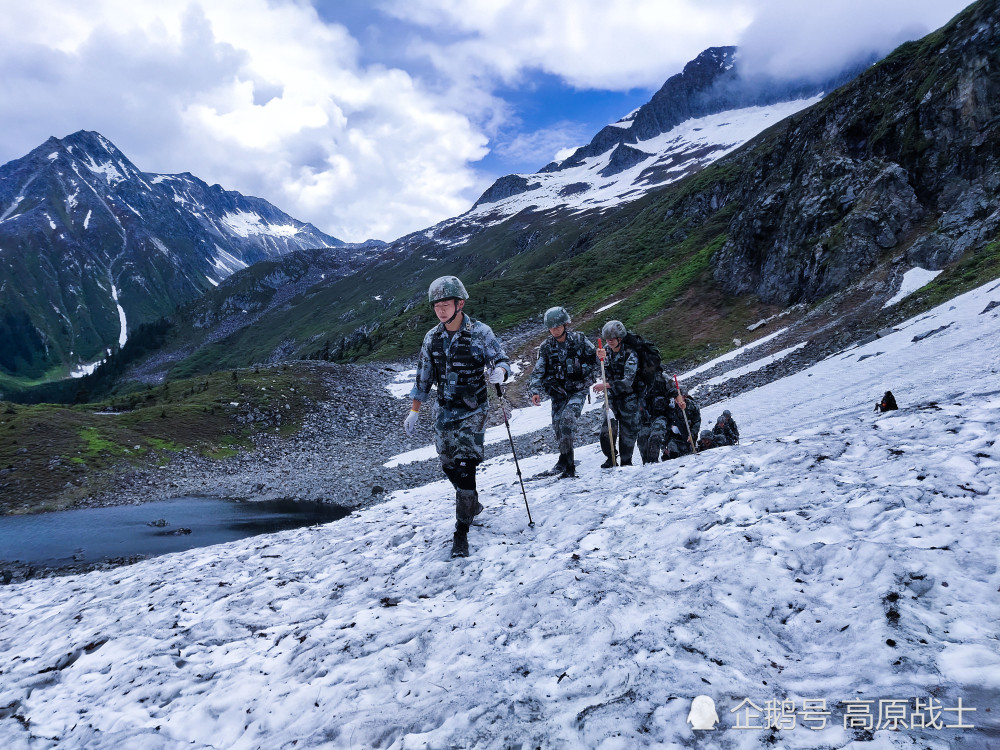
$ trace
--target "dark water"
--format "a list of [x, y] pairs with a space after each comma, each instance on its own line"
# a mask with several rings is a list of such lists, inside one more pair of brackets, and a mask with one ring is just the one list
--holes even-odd
[[[327, 504], [284, 501], [241, 502], [198, 497], [185, 497], [148, 504], [74, 510], [26, 516], [0, 516], [0, 560], [47, 566], [87, 565], [110, 559], [153, 556], [226, 542], [256, 535], [338, 520], [350, 513], [347, 509]], [[162, 520], [167, 524], [162, 526], [149, 525]], [[176, 533], [181, 529], [190, 529], [190, 533]]]

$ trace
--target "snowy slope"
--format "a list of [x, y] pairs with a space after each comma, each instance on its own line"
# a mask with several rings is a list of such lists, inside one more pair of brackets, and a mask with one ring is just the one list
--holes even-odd
[[[1000, 450], [1000, 282], [992, 282], [906, 324], [890, 336], [840, 354], [791, 377], [702, 410], [706, 423], [730, 407], [745, 442], [664, 464], [601, 472], [596, 445], [578, 450], [580, 479], [530, 481], [531, 529], [509, 457], [491, 460], [480, 470], [485, 525], [470, 532], [471, 559], [447, 560], [454, 507], [445, 481], [396, 493], [385, 503], [332, 524], [172, 555], [117, 570], [0, 587], [0, 746], [7, 748], [303, 748], [579, 747], [1000, 748], [1000, 601]], [[693, 730], [686, 720], [694, 696], [712, 697], [720, 720], [715, 730]], [[883, 416], [870, 410], [887, 387], [902, 407]], [[552, 464], [551, 454], [521, 461], [527, 476]]]
[[[726, 111], [686, 120], [664, 133], [630, 144], [623, 144], [594, 156], [573, 156], [553, 168], [530, 174], [507, 175], [496, 184], [512, 181], [521, 185], [513, 193], [493, 200], [493, 187], [468, 211], [412, 236], [432, 240], [445, 247], [458, 247], [484, 228], [501, 224], [523, 211], [566, 211], [573, 213], [609, 209], [638, 199], [650, 191], [659, 189], [698, 171], [735, 150], [772, 125], [818, 102], [822, 93], [811, 97]], [[626, 130], [632, 127], [631, 115], [611, 125]], [[621, 149], [627, 151], [622, 164], [617, 160]]]
[[[462, 217], [469, 218], [487, 218], [499, 212], [509, 217], [528, 207], [543, 210], [567, 206], [579, 211], [616, 206], [636, 199], [651, 190], [660, 188], [700, 169], [736, 149], [772, 125], [818, 102], [822, 95], [809, 98], [726, 111], [685, 121], [665, 133], [636, 143], [632, 148], [646, 155], [639, 163], [622, 171], [604, 176], [614, 153], [614, 148], [598, 156], [582, 159], [579, 164], [555, 171], [520, 176], [528, 180], [529, 190], [496, 202], [479, 204]], [[631, 126], [629, 118], [614, 124], [626, 129]]]

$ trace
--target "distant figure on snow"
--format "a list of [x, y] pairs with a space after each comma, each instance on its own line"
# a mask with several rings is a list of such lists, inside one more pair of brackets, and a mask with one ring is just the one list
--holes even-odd
[[881, 402], [876, 404], [874, 411], [886, 412], [892, 410], [897, 410], [898, 408], [896, 401], [891, 391], [886, 390]]

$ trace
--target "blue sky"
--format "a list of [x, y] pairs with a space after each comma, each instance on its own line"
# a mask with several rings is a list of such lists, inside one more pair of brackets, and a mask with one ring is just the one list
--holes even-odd
[[746, 68], [778, 77], [827, 74], [860, 55], [886, 52], [941, 25], [965, 5], [964, 0], [834, 0], [821, 4], [774, 0], [239, 0], [188, 0], [182, 4], [148, 0], [50, 0], [35, 5], [2, 0], [0, 35], [0, 164], [22, 156], [51, 136], [61, 137], [80, 129], [97, 130], [119, 146], [141, 170], [164, 173], [189, 171], [211, 183], [265, 198], [292, 215], [344, 240], [392, 239], [464, 212], [499, 175], [538, 170], [560, 153], [587, 143], [597, 130], [644, 103], [666, 80], [707, 47], [738, 43]]

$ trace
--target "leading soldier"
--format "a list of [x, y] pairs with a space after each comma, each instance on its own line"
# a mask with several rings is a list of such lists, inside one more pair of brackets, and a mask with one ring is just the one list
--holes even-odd
[[428, 398], [431, 385], [436, 386], [439, 407], [435, 424], [435, 442], [443, 470], [456, 490], [456, 526], [453, 539], [452, 557], [466, 557], [469, 553], [467, 534], [475, 516], [483, 510], [476, 487], [476, 468], [484, 457], [484, 437], [488, 408], [488, 386], [505, 382], [511, 373], [508, 357], [490, 327], [469, 317], [463, 311], [468, 294], [462, 282], [455, 276], [443, 276], [432, 282], [427, 296], [440, 323], [425, 334], [419, 357], [414, 387], [411, 391], [412, 408], [403, 425], [411, 436], [419, 418], [420, 405]]

